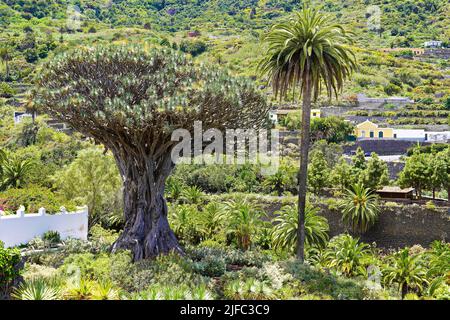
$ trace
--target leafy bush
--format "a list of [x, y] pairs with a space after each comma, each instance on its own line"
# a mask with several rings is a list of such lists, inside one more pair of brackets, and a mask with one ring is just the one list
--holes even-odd
[[10, 249], [4, 247], [4, 243], [0, 240], [0, 298], [7, 296], [10, 292], [12, 284], [14, 283], [21, 274], [23, 268], [21, 255], [19, 249], [14, 248]]
[[282, 263], [282, 266], [286, 272], [292, 275], [294, 279], [300, 281], [305, 284], [306, 293], [311, 294], [320, 294], [321, 299], [327, 298], [327, 296], [337, 299], [343, 300], [348, 299], [362, 299], [364, 295], [363, 290], [363, 285], [357, 281], [343, 278], [327, 273], [325, 273], [309, 266], [298, 262], [290, 260]]
[[195, 57], [203, 53], [207, 50], [207, 44], [201, 40], [193, 41], [184, 40], [179, 44], [179, 48], [182, 52], [191, 54], [194, 58]]
[[9, 189], [0, 193], [0, 202], [6, 211], [17, 211], [22, 204], [24, 206], [27, 213], [37, 213], [41, 207], [45, 208], [48, 213], [59, 213], [62, 205], [69, 211], [75, 210], [76, 208], [74, 204], [70, 201], [68, 201], [57, 195], [49, 189], [35, 185], [31, 185], [24, 189]]
[[220, 248], [202, 247], [188, 247], [186, 250], [188, 255], [194, 262], [203, 260], [208, 256], [222, 257], [227, 265], [254, 267], [260, 267], [266, 262], [271, 260], [270, 256], [262, 252], [253, 250], [245, 251], [227, 248], [225, 249]]
[[15, 91], [10, 85], [4, 82], [1, 82], [0, 85], [0, 97], [6, 98], [10, 98], [14, 96], [16, 92]]
[[222, 257], [218, 257], [210, 255], [207, 255], [205, 258], [198, 262], [194, 264], [194, 271], [201, 274], [201, 275], [211, 277], [219, 277], [223, 275], [226, 271], [226, 266], [225, 259]]
[[59, 232], [55, 231], [49, 231], [43, 234], [42, 238], [46, 244], [50, 246], [55, 245], [61, 242], [61, 240]]

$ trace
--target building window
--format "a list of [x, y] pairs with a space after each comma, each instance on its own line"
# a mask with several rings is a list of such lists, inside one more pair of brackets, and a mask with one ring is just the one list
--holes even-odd
[[374, 138], [374, 132], [372, 131], [370, 131], [370, 138]]
[[397, 138], [397, 134], [394, 134], [394, 138]]
[[365, 136], [365, 132], [363, 129], [361, 132], [361, 137], [364, 138]]
[[379, 139], [380, 138], [383, 138], [384, 136], [384, 134], [381, 130], [378, 134]]

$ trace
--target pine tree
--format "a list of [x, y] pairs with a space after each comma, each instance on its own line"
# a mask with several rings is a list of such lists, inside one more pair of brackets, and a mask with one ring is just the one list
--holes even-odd
[[341, 157], [338, 163], [333, 169], [331, 176], [331, 179], [334, 185], [336, 185], [340, 188], [341, 192], [346, 190], [352, 185], [356, 182], [354, 177], [352, 173], [352, 168], [349, 164], [344, 157]]
[[362, 178], [364, 186], [373, 190], [375, 190], [386, 185], [389, 181], [389, 176], [387, 164], [382, 160], [378, 156], [376, 153], [372, 153], [370, 158], [367, 163], [367, 166], [362, 175]]
[[319, 194], [327, 185], [329, 181], [330, 171], [328, 164], [322, 151], [316, 151], [313, 155], [311, 160], [310, 167], [308, 174], [308, 184], [314, 193], [315, 194]]

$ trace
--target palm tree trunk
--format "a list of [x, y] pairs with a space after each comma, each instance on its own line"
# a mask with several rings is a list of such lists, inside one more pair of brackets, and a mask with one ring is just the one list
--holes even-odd
[[402, 300], [404, 299], [408, 292], [408, 286], [406, 282], [404, 282], [401, 287], [401, 294]]
[[307, 69], [305, 81], [305, 86], [303, 94], [302, 123], [300, 149], [300, 167], [298, 175], [299, 190], [298, 199], [298, 216], [297, 247], [297, 258], [302, 264], [304, 261], [305, 228], [305, 211], [306, 205], [307, 183], [308, 160], [310, 143], [311, 100], [311, 80], [309, 76], [309, 65]]

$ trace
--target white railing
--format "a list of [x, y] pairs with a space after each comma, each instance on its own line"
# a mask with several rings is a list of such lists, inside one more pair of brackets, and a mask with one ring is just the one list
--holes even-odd
[[87, 240], [88, 226], [88, 209], [86, 208], [76, 212], [67, 212], [63, 206], [58, 214], [47, 214], [45, 209], [41, 208], [37, 214], [25, 214], [25, 209], [22, 205], [15, 215], [3, 215], [3, 212], [0, 212], [0, 240], [4, 243], [6, 247], [12, 247], [27, 243], [36, 237], [40, 237], [45, 233], [49, 231], [57, 231], [60, 235], [62, 240], [69, 238], [74, 238], [83, 240]]

